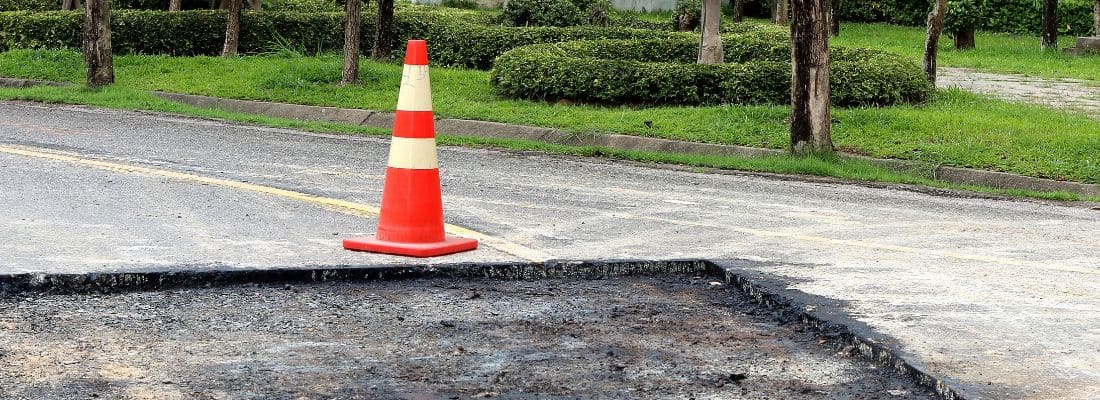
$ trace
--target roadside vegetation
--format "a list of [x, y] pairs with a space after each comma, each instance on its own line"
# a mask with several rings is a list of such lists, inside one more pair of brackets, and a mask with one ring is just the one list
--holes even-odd
[[[1100, 121], [1036, 106], [1013, 104], [953, 90], [942, 91], [927, 105], [835, 109], [833, 139], [839, 149], [868, 156], [914, 160], [931, 164], [998, 170], [1035, 176], [1100, 184]], [[727, 105], [700, 107], [616, 107], [504, 99], [493, 93], [488, 72], [463, 69], [437, 68], [432, 70], [434, 109], [439, 116], [553, 127], [577, 133], [617, 133], [702, 142], [732, 144], [781, 149], [788, 143], [786, 118], [790, 107], [775, 105]], [[306, 57], [275, 55], [228, 58], [210, 57], [116, 56], [117, 86], [133, 91], [154, 90], [221, 97], [352, 108], [394, 110], [401, 73], [400, 64], [365, 61], [361, 65], [359, 86], [339, 86], [341, 57], [337, 54]], [[80, 83], [85, 77], [79, 53], [71, 50], [21, 50], [0, 54], [0, 75]], [[119, 100], [106, 99], [100, 105], [127, 108]]]
[[[552, 127], [575, 133], [615, 133], [702, 142], [785, 149], [791, 144], [791, 109], [783, 99], [789, 95], [790, 63], [779, 59], [790, 53], [790, 45], [761, 21], [723, 27], [727, 30], [764, 33], [756, 41], [727, 37], [727, 60], [746, 54], [766, 60], [770, 73], [734, 83], [766, 95], [723, 98], [733, 91], [709, 93], [692, 88], [736, 64], [700, 67], [689, 61], [694, 51], [681, 51], [691, 33], [674, 32], [676, 14], [598, 13], [601, 1], [590, 1], [582, 15], [570, 10], [572, 27], [552, 27], [563, 20], [558, 10], [512, 16], [496, 11], [445, 10], [401, 4], [394, 20], [394, 45], [411, 36], [430, 40], [434, 105], [438, 116]], [[152, 90], [241, 99], [392, 111], [402, 71], [398, 60], [361, 60], [357, 84], [341, 85], [342, 13], [249, 12], [242, 17], [241, 57], [210, 57], [221, 49], [221, 33], [208, 27], [226, 19], [223, 11], [162, 12], [125, 10], [116, 14], [116, 48], [127, 54], [114, 56], [115, 86], [104, 89], [58, 88], [2, 89], [0, 97], [180, 113], [323, 131], [379, 133], [359, 127], [282, 121], [192, 108], [160, 100], [144, 92]], [[914, 63], [922, 50], [920, 29], [884, 25], [845, 23], [834, 62], [855, 59], [834, 69], [838, 78], [850, 67], [861, 79], [849, 79], [862, 100], [844, 101], [845, 81], [835, 86], [834, 108], [831, 115], [832, 141], [838, 150], [866, 156], [918, 161], [932, 168], [941, 165], [994, 170], [1076, 182], [1100, 183], [1100, 120], [1036, 106], [1008, 103], [953, 90], [941, 91], [931, 96]], [[0, 35], [0, 63], [0, 76], [83, 83], [86, 67], [78, 50], [82, 17], [73, 11], [44, 13], [0, 13], [0, 28], [19, 35]], [[489, 71], [500, 54], [521, 54], [526, 45], [556, 54], [569, 50], [579, 54], [596, 48], [597, 59], [614, 58], [616, 71], [648, 63], [683, 80], [655, 79], [653, 84], [669, 99], [664, 106], [643, 98], [646, 88], [602, 99], [631, 82], [609, 86], [590, 97], [560, 95], [584, 86], [587, 79], [532, 73], [511, 83], [545, 79], [540, 86], [559, 94], [533, 94], [530, 86], [501, 87], [501, 71]], [[498, 145], [570, 153], [594, 153], [638, 160], [678, 162], [683, 164], [943, 186], [920, 176], [891, 173], [862, 162], [830, 157], [808, 159], [726, 160], [536, 145], [524, 142], [490, 141]], [[979, 34], [980, 49], [963, 52], [944, 47], [942, 65], [975, 66], [986, 70], [1016, 72], [1014, 65], [1028, 66], [1028, 73], [1047, 76], [1095, 77], [1099, 64], [1035, 50], [1036, 39], [1028, 37], [1033, 50], [1024, 50], [1023, 37]], [[895, 83], [911, 81], [925, 85], [911, 95]], [[679, 63], [653, 62], [665, 54], [682, 56]], [[370, 42], [371, 27], [363, 28], [363, 42]], [[554, 62], [592, 61], [571, 56]], [[536, 64], [512, 62], [513, 70]], [[605, 63], [593, 62], [584, 70], [601, 68]], [[709, 96], [701, 101], [683, 101], [702, 94]], [[609, 79], [617, 74], [597, 70]], [[731, 83], [745, 74], [733, 73]], [[693, 74], [673, 73], [690, 68]]]
[[[711, 156], [624, 150], [593, 146], [570, 146], [516, 139], [500, 139], [471, 136], [439, 135], [437, 141], [442, 145], [506, 149], [512, 151], [527, 151], [585, 157], [597, 157], [638, 162], [674, 164], [697, 168], [696, 170], [717, 169], [829, 177], [855, 181], [924, 186], [933, 188], [1062, 201], [1087, 201], [1100, 202], [1100, 198], [1083, 196], [1066, 192], [1041, 192], [955, 184], [932, 179], [929, 174], [918, 171], [907, 173], [893, 171], [863, 160], [832, 156], [795, 157], [786, 155], [754, 158], [726, 156]], [[145, 91], [116, 86], [94, 89], [73, 86], [61, 87], [41, 86], [23, 89], [0, 88], [0, 100], [25, 100], [61, 104], [78, 104], [125, 110], [140, 110], [223, 120], [273, 127], [294, 129], [322, 133], [334, 133], [371, 136], [389, 136], [389, 130], [337, 123], [315, 122], [262, 116], [190, 106], [164, 100]]]
[[[1100, 85], [1100, 58], [1068, 56], [1059, 51], [1038, 51], [1039, 43], [1036, 36], [978, 31], [976, 35], [977, 46], [973, 49], [955, 50], [950, 37], [942, 37], [939, 43], [939, 66], [969, 68], [989, 72], [1021, 74], [1051, 78], [1069, 78], [1095, 81]], [[920, 27], [897, 26], [880, 23], [845, 23], [841, 36], [833, 38], [831, 42], [840, 45], [883, 49], [915, 59], [919, 59], [923, 50], [924, 29]], [[1073, 47], [1076, 37], [1064, 35], [1059, 38], [1059, 48]]]

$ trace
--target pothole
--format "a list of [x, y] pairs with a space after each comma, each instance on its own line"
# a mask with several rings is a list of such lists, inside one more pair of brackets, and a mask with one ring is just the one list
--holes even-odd
[[8, 398], [59, 399], [82, 398], [364, 398], [673, 398], [926, 399], [934, 395], [907, 379], [852, 355], [853, 349], [841, 342], [817, 338], [810, 327], [761, 305], [705, 271], [684, 267], [681, 273], [605, 274], [582, 268], [540, 279], [504, 279], [431, 275], [414, 279], [299, 283], [246, 284], [110, 294], [49, 295], [24, 293], [0, 299], [0, 385]]

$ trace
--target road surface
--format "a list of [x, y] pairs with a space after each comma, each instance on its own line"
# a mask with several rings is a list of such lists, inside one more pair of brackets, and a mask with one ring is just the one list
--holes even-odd
[[[876, 188], [818, 180], [800, 181], [744, 174], [710, 174], [597, 160], [463, 148], [440, 148], [446, 218], [452, 232], [482, 238], [481, 250], [433, 259], [429, 262], [634, 258], [736, 260], [744, 266], [789, 282], [789, 287], [821, 298], [821, 307], [835, 307], [892, 339], [924, 369], [971, 398], [1100, 399], [1100, 234], [1100, 211], [1087, 207], [926, 194], [904, 188]], [[0, 273], [102, 271], [177, 268], [264, 268], [402, 263], [404, 258], [342, 251], [340, 239], [373, 232], [388, 147], [386, 138], [331, 136], [155, 115], [71, 107], [0, 103], [0, 241]]]

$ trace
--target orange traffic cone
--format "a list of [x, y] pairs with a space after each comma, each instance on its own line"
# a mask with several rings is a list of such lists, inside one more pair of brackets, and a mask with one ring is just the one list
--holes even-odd
[[474, 239], [446, 236], [444, 230], [440, 181], [438, 167], [426, 44], [424, 40], [410, 40], [408, 44], [385, 180], [377, 234], [373, 236], [346, 239], [342, 242], [345, 249], [419, 257], [431, 257], [476, 249], [478, 242]]

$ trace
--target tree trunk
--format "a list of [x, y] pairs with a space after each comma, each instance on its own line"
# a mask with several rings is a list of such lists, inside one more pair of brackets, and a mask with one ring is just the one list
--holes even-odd
[[775, 0], [774, 4], [773, 13], [773, 23], [781, 25], [787, 25], [789, 22], [789, 0]]
[[720, 35], [721, 11], [721, 0], [703, 0], [702, 7], [702, 23], [701, 42], [698, 57], [698, 64], [719, 64], [723, 62], [724, 58], [724, 52], [722, 40]]
[[395, 41], [393, 29], [394, 9], [394, 0], [377, 0], [378, 12], [375, 28], [374, 42], [372, 48], [372, 54], [375, 59], [386, 59], [391, 57], [393, 42]]
[[240, 34], [241, 6], [241, 0], [229, 0], [228, 20], [224, 45], [222, 53], [222, 57], [229, 57], [238, 55], [238, 46]]
[[936, 82], [937, 66], [936, 66], [939, 38], [943, 28], [947, 4], [947, 0], [936, 0], [933, 4], [933, 8], [928, 15], [925, 46], [922, 67], [928, 79], [934, 86]]
[[1057, 0], [1043, 0], [1042, 32], [1041, 47], [1044, 50], [1057, 50], [1058, 46], [1057, 41]]
[[81, 9], [81, 4], [80, 0], [63, 0], [62, 3], [61, 9], [67, 11]]
[[842, 0], [831, 0], [829, 16], [830, 20], [830, 35], [836, 37], [840, 35], [840, 16], [842, 4]]
[[732, 12], [732, 18], [734, 22], [742, 22], [744, 18], [744, 4], [746, 0], [731, 0]]
[[172, 12], [176, 12], [181, 10], [181, 0], [170, 0], [168, 11]]
[[812, 153], [830, 153], [834, 151], [830, 135], [830, 78], [828, 41], [829, 35], [828, 0], [792, 0], [791, 50], [792, 64], [791, 103], [792, 108], [791, 125], [791, 152], [796, 155], [806, 155]]
[[966, 27], [960, 31], [955, 33], [953, 37], [955, 48], [959, 50], [967, 50], [975, 48], [975, 28], [972, 26]]
[[83, 36], [83, 54], [87, 67], [87, 87], [99, 87], [113, 84], [115, 80], [113, 66], [113, 57], [111, 43], [109, 0], [86, 0]]
[[1094, 4], [1094, 33], [1093, 31], [1094, 36], [1100, 36], [1100, 0], [1096, 0]]
[[346, 8], [344, 52], [344, 60], [341, 84], [347, 85], [358, 83], [360, 51], [360, 35], [361, 19], [360, 6], [361, 0], [346, 0]]
[[255, 11], [262, 11], [262, 0], [250, 0], [250, 8]]

